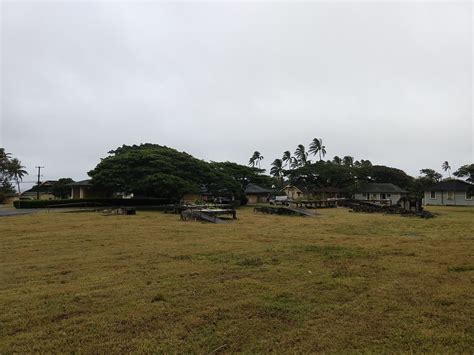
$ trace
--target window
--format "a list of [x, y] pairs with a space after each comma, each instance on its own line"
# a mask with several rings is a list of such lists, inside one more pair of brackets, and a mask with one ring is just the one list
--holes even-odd
[[436, 199], [436, 191], [431, 191], [430, 194], [430, 198], [432, 199]]
[[447, 199], [450, 200], [454, 200], [454, 191], [448, 191], [447, 194]]
[[466, 191], [465, 194], [465, 199], [468, 200], [472, 200], [473, 195], [468, 191]]

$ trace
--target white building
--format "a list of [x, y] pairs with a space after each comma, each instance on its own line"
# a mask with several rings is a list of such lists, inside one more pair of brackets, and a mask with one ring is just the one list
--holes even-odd
[[431, 187], [429, 191], [424, 191], [424, 200], [423, 198], [424, 205], [441, 205], [474, 206], [474, 193], [474, 185], [461, 180], [451, 180], [443, 181]]
[[394, 205], [399, 201], [401, 197], [407, 194], [408, 192], [395, 185], [390, 183], [368, 183], [360, 188], [355, 194], [354, 198], [357, 200], [374, 201], [374, 202], [383, 201], [388, 201]]

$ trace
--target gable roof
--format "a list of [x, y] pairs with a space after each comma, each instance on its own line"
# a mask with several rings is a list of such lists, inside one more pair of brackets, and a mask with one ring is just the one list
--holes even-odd
[[245, 189], [245, 193], [248, 194], [267, 194], [272, 192], [272, 190], [261, 187], [255, 184], [249, 183]]
[[47, 194], [51, 193], [52, 189], [52, 188], [57, 181], [51, 180], [46, 180], [48, 181], [41, 182], [39, 186], [35, 185], [28, 190], [25, 191], [21, 193], [21, 197], [22, 196], [36, 195], [38, 191], [42, 194]]
[[91, 179], [88, 179], [80, 181], [77, 182], [69, 183], [68, 186], [90, 186], [91, 184]]
[[285, 186], [281, 189], [283, 190], [291, 188], [295, 188], [302, 192], [306, 189], [303, 186], [295, 184], [289, 184]]
[[359, 192], [366, 193], [406, 193], [407, 191], [393, 184], [389, 183], [369, 183], [364, 186], [362, 186], [359, 190]]
[[465, 191], [469, 191], [472, 187], [473, 189], [474, 185], [462, 180], [452, 179], [450, 180], [442, 181], [429, 188], [429, 191], [461, 191], [459, 192]]

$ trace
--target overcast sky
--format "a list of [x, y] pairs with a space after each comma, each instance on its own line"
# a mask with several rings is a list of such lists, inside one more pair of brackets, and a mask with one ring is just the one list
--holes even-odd
[[262, 153], [266, 167], [286, 150], [294, 151], [299, 142], [307, 146], [314, 137], [322, 138], [330, 158], [345, 155], [403, 169], [414, 176], [422, 168], [440, 169], [442, 162], [447, 159], [453, 168], [473, 162], [472, 7], [471, 2], [349, 2], [261, 3], [57, 2], [7, 2], [1, 4], [1, 90], [0, 145], [21, 159], [33, 176], [35, 165], [45, 166], [44, 179], [66, 177], [82, 180], [107, 152], [123, 144], [155, 143], [169, 146], [206, 160], [223, 161], [228, 160], [246, 164], [255, 149]]

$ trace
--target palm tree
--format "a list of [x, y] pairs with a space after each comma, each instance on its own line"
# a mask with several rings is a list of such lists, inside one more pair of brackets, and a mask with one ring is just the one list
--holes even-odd
[[272, 166], [270, 173], [275, 177], [282, 178], [283, 168], [283, 163], [282, 159], [275, 159], [273, 163], [271, 164]]
[[11, 157], [11, 153], [6, 153], [4, 148], [0, 148], [0, 168], [6, 169], [6, 165]]
[[22, 181], [23, 177], [28, 174], [26, 170], [23, 169], [26, 167], [21, 165], [21, 161], [16, 158], [13, 158], [9, 163], [9, 170], [18, 187], [18, 193], [21, 193], [20, 186], [20, 181]]
[[308, 163], [307, 156], [308, 158], [308, 154], [306, 151], [305, 147], [301, 144], [299, 144], [294, 154], [295, 154], [297, 161], [297, 162], [299, 166], [303, 166], [307, 164]]
[[326, 151], [325, 147], [322, 143], [322, 139], [314, 138], [311, 143], [310, 146], [309, 153], [310, 153], [314, 155], [319, 154], [320, 162], [325, 155], [326, 155]]
[[249, 161], [249, 166], [255, 167], [255, 166], [257, 163], [260, 170], [260, 162], [265, 158], [259, 153], [261, 152], [255, 151]]
[[450, 175], [451, 168], [448, 162], [449, 161], [445, 161], [442, 165], [442, 168], [445, 172], [448, 171], [449, 177], [450, 179], [451, 177], [451, 173]]
[[292, 158], [290, 151], [285, 151], [283, 154], [282, 160], [285, 164], [284, 165], [285, 168], [288, 164], [291, 166]]
[[340, 157], [336, 156], [333, 158], [333, 163], [340, 165], [342, 164], [342, 159]]

